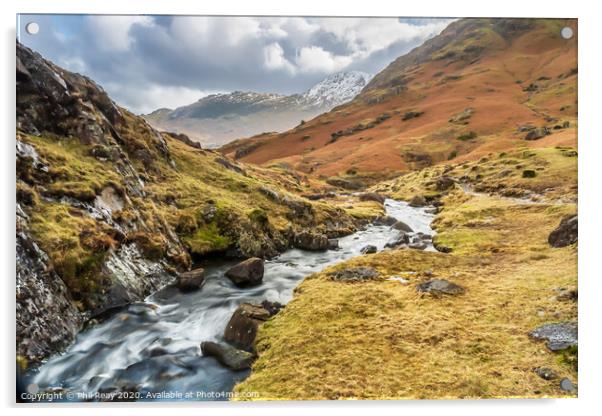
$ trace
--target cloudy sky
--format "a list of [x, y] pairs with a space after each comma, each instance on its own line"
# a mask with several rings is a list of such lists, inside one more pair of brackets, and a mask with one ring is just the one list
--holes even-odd
[[[115, 101], [137, 113], [145, 113], [161, 107], [173, 108], [191, 103], [210, 93], [240, 90], [288, 94], [304, 91], [331, 73], [347, 70], [359, 70], [375, 74], [390, 62], [441, 31], [451, 19], [270, 17], [109, 16], [63, 15], [22, 15], [19, 23], [20, 41], [63, 67], [89, 76], [103, 86]], [[41, 28], [37, 35], [27, 35], [25, 28], [28, 22], [37, 22]]]

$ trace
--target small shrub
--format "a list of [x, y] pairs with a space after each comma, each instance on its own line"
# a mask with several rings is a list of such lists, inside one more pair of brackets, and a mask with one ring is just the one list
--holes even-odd
[[533, 170], [529, 169], [522, 171], [522, 177], [525, 178], [532, 178], [536, 177], [536, 172]]
[[471, 140], [476, 138], [477, 136], [477, 135], [474, 131], [470, 131], [470, 132], [462, 134], [456, 138], [459, 140], [464, 141], [466, 141]]

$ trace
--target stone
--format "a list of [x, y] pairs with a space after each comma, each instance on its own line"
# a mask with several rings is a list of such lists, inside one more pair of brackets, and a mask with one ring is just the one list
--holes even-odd
[[264, 273], [264, 263], [262, 259], [254, 257], [246, 260], [230, 268], [225, 274], [234, 284], [241, 287], [248, 286], [252, 286], [260, 284], [262, 281]]
[[555, 371], [549, 368], [545, 367], [538, 367], [534, 369], [534, 372], [540, 377], [545, 380], [553, 380], [557, 378], [558, 376]]
[[295, 247], [300, 249], [314, 251], [321, 251], [326, 250], [329, 246], [328, 239], [326, 235], [322, 234], [313, 233], [309, 231], [302, 231], [294, 236], [294, 240], [293, 243]]
[[452, 248], [449, 247], [438, 243], [437, 241], [433, 241], [434, 248], [438, 251], [444, 253], [450, 253], [452, 252]]
[[410, 200], [409, 205], [409, 206], [414, 207], [422, 207], [426, 205], [427, 205], [427, 203], [424, 197], [420, 195], [416, 195]]
[[377, 247], [373, 245], [367, 245], [361, 249], [361, 253], [364, 254], [373, 254], [377, 252]]
[[359, 196], [360, 201], [374, 201], [384, 205], [385, 200], [385, 197], [377, 193], [373, 192], [368, 192], [370, 193], [364, 193]]
[[407, 246], [411, 249], [420, 250], [424, 250], [428, 247], [427, 246], [425, 243], [421, 242], [415, 242], [410, 244]]
[[213, 357], [223, 365], [233, 370], [238, 371], [249, 369], [254, 359], [254, 355], [246, 351], [240, 350], [228, 345], [212, 342], [201, 342], [201, 351], [204, 356]]
[[[269, 310], [262, 305], [247, 303], [242, 303], [236, 310], [230, 319], [226, 327], [224, 334], [224, 339], [239, 348], [246, 350], [252, 350], [259, 325], [268, 319], [272, 316]], [[267, 305], [273, 311], [273, 306]]]
[[411, 233], [413, 232], [413, 229], [408, 225], [404, 222], [399, 220], [392, 225], [392, 229], [393, 228], [400, 231]]
[[435, 187], [437, 191], [445, 191], [455, 186], [455, 182], [451, 177], [447, 176], [442, 176], [437, 179], [435, 183]]
[[331, 250], [336, 250], [340, 248], [339, 245], [339, 240], [337, 239], [328, 239], [328, 249]]
[[368, 267], [364, 267], [363, 266], [359, 267], [349, 268], [328, 273], [329, 278], [334, 281], [355, 283], [356, 282], [360, 282], [377, 279], [379, 277], [379, 273], [375, 269]]
[[374, 219], [373, 222], [374, 225], [387, 226], [391, 226], [397, 222], [397, 219], [394, 218], [389, 216], [381, 216]]
[[559, 288], [558, 290], [557, 288], [558, 295], [556, 296], [556, 300], [561, 301], [577, 301], [578, 297], [578, 290], [576, 289]]
[[417, 285], [417, 292], [430, 293], [437, 296], [442, 294], [449, 295], [456, 295], [461, 294], [465, 292], [464, 288], [454, 283], [444, 279], [432, 279]]
[[402, 117], [402, 121], [407, 121], [420, 116], [425, 112], [419, 111], [408, 111], [407, 113], [406, 111]]
[[549, 234], [548, 241], [549, 245], [556, 248], [565, 247], [569, 245], [577, 243], [578, 239], [578, 219], [577, 215], [571, 215], [573, 216], [568, 216], [562, 219], [558, 227]]
[[571, 380], [567, 378], [563, 378], [560, 382], [560, 389], [567, 392], [575, 392], [575, 387]]
[[179, 274], [177, 282], [177, 288], [184, 292], [198, 290], [202, 286], [204, 282], [204, 268], [197, 268], [190, 271], [184, 272]]
[[537, 140], [542, 138], [551, 133], [547, 127], [538, 127], [540, 128], [535, 128], [529, 131], [525, 137], [525, 140], [530, 141]]
[[539, 327], [530, 332], [529, 335], [536, 340], [545, 340], [547, 341], [546, 345], [550, 351], [561, 351], [578, 345], [578, 327], [577, 322], [564, 322], [562, 323], [558, 323], [546, 324]]
[[401, 231], [398, 235], [392, 238], [385, 244], [385, 248], [395, 248], [405, 244], [409, 244], [409, 237], [406, 233], [402, 232]]

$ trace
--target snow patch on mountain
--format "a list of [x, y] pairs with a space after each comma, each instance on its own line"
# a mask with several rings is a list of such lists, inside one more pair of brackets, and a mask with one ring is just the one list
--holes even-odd
[[302, 101], [309, 105], [319, 107], [333, 107], [349, 101], [359, 94], [372, 77], [370, 74], [358, 71], [350, 71], [336, 73], [329, 76], [302, 94], [301, 93]]

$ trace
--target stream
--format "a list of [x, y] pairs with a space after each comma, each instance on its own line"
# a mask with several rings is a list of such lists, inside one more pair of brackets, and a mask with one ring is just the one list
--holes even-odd
[[[266, 262], [263, 284], [250, 288], [237, 288], [224, 275], [225, 271], [238, 261], [222, 261], [197, 265], [205, 268], [206, 281], [201, 290], [185, 294], [172, 287], [166, 287], [142, 301], [135, 303], [101, 323], [79, 333], [67, 351], [50, 359], [22, 380], [29, 390], [66, 392], [66, 401], [100, 400], [99, 394], [114, 391], [136, 392], [116, 399], [151, 400], [226, 400], [234, 385], [248, 376], [250, 371], [232, 371], [222, 366], [213, 357], [203, 357], [200, 350], [201, 341], [222, 341], [225, 327], [236, 308], [243, 302], [259, 303], [264, 300], [275, 301], [285, 304], [291, 300], [294, 288], [307, 276], [332, 265], [360, 255], [365, 245], [375, 245], [380, 252], [389, 240], [400, 232], [388, 226], [368, 225], [365, 229], [339, 239], [339, 249], [320, 252], [312, 252], [292, 249]], [[428, 207], [414, 208], [403, 202], [386, 199], [385, 204], [387, 215], [407, 223], [416, 232], [433, 235], [430, 225], [434, 215], [427, 212]], [[430, 243], [426, 250], [435, 251]]]

